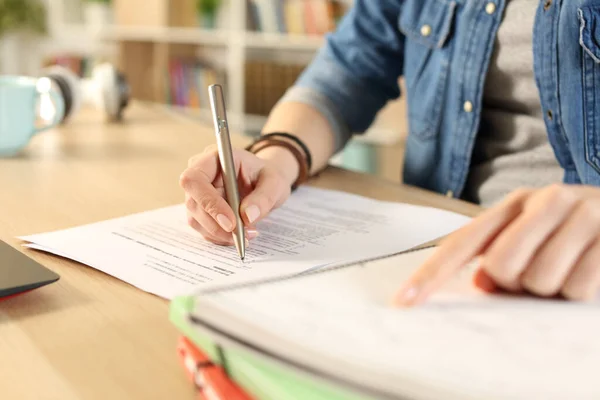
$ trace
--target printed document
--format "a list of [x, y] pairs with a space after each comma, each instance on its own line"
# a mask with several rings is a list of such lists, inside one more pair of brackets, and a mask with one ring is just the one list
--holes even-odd
[[187, 224], [185, 207], [181, 204], [64, 230], [22, 237], [30, 247], [60, 255], [90, 266], [123, 280], [139, 288], [168, 299], [191, 292], [198, 287], [208, 287], [300, 273], [341, 263], [362, 260], [400, 252], [449, 234], [469, 221], [465, 216], [437, 209], [380, 201], [347, 193], [301, 186], [286, 202], [258, 224], [259, 237], [251, 241], [244, 262], [240, 260], [234, 247], [215, 245], [206, 241]]

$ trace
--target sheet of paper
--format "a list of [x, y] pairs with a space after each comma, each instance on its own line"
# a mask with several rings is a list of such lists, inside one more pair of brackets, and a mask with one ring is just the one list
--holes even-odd
[[315, 273], [283, 281], [201, 295], [197, 299], [196, 316], [209, 322], [221, 330], [271, 354], [277, 354], [324, 375], [367, 386], [383, 398], [440, 399], [600, 399], [600, 382], [597, 371], [600, 358], [600, 302], [586, 304], [513, 296], [484, 294], [472, 285], [472, 266], [467, 268], [425, 305], [412, 309], [398, 309], [390, 306], [390, 299], [409, 273], [430, 255], [430, 249], [365, 264]]
[[245, 262], [241, 262], [234, 248], [212, 245], [187, 225], [184, 205], [177, 205], [59, 231], [22, 237], [26, 241], [40, 249], [73, 259], [98, 269], [145, 290], [166, 298], [189, 293], [196, 287], [204, 287], [281, 275], [294, 274], [350, 260], [358, 260], [399, 252], [450, 233], [470, 220], [460, 215], [435, 209], [383, 202], [344, 193], [306, 187], [298, 190], [287, 202], [258, 224], [259, 237], [250, 243]]

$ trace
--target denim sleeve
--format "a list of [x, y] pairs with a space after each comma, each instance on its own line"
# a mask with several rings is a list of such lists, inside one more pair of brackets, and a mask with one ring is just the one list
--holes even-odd
[[356, 0], [353, 6], [342, 20], [335, 32], [327, 35], [324, 45], [290, 90], [282, 97], [281, 101], [295, 100], [307, 103], [317, 108], [328, 120], [336, 135], [336, 151], [341, 149], [354, 133], [364, 133], [373, 122], [378, 112], [390, 100], [398, 98], [400, 94], [398, 80], [402, 73], [403, 60], [404, 38], [397, 27], [403, 0]]

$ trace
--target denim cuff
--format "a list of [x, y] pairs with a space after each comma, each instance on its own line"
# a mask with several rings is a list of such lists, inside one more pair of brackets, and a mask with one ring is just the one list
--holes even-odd
[[330, 100], [315, 89], [305, 87], [301, 87], [296, 85], [289, 88], [277, 103], [288, 102], [297, 102], [306, 104], [314, 108], [323, 115], [329, 124], [334, 136], [334, 151], [337, 152], [343, 148], [351, 137], [352, 133], [342, 117], [337, 111], [335, 107]]

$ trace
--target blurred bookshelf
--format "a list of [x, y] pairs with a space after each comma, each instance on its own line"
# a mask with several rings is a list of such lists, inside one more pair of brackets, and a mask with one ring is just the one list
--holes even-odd
[[[102, 57], [115, 63], [126, 76], [131, 88], [133, 98], [142, 101], [164, 104], [167, 110], [205, 121], [210, 121], [206, 85], [219, 82], [225, 87], [229, 119], [233, 129], [252, 135], [260, 131], [271, 108], [293, 83], [324, 42], [325, 35], [335, 29], [352, 4], [353, 0], [110, 0], [104, 1], [74, 0], [42, 0], [47, 4], [50, 30], [50, 37], [43, 50], [45, 59], [57, 58], [65, 62], [69, 58]], [[375, 169], [373, 158], [374, 146], [401, 147], [405, 130], [405, 106], [402, 100], [388, 104], [365, 135], [356, 136], [346, 153], [335, 156], [331, 163], [368, 171]]]
[[[214, 82], [202, 75], [216, 75], [225, 88], [230, 118], [237, 129], [250, 133], [259, 130], [269, 110], [298, 76], [324, 42], [324, 36], [333, 30], [353, 3], [349, 0], [113, 0], [114, 25], [99, 33], [100, 39], [118, 44], [118, 63], [130, 81], [134, 98], [187, 109], [182, 111], [201, 116], [206, 115], [206, 102], [196, 101], [203, 98], [207, 82]], [[379, 135], [383, 141], [392, 142], [396, 132], [385, 132]], [[214, 5], [214, 12], [203, 15], [197, 6], [203, 2], [207, 9]], [[181, 66], [196, 63], [193, 74], [190, 68]], [[386, 130], [381, 125], [372, 129]]]

